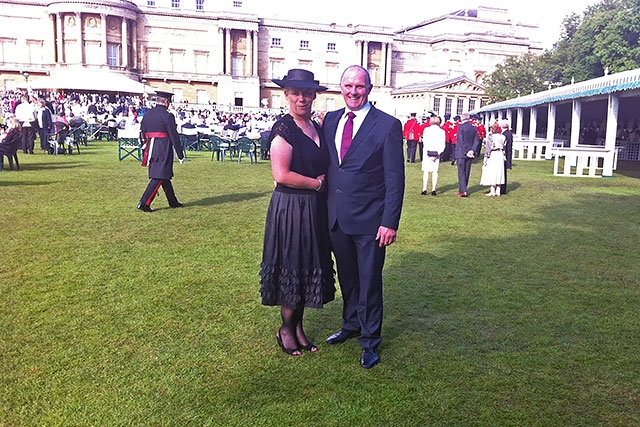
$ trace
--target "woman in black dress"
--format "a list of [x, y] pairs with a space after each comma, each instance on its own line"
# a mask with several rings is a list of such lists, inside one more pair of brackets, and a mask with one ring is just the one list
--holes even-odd
[[311, 120], [312, 105], [318, 91], [326, 90], [325, 86], [320, 86], [310, 71], [292, 68], [282, 80], [272, 80], [282, 87], [290, 107], [287, 115], [274, 124], [270, 136], [270, 150], [272, 170], [276, 185], [267, 213], [262, 261], [260, 270], [262, 305], [281, 306], [282, 324], [276, 335], [276, 340], [285, 353], [296, 356], [301, 354], [301, 350], [315, 352], [318, 348], [306, 338], [303, 328], [304, 307], [320, 308], [326, 303], [334, 299], [335, 292], [333, 263], [330, 254], [324, 181], [329, 162], [328, 151], [318, 124]]

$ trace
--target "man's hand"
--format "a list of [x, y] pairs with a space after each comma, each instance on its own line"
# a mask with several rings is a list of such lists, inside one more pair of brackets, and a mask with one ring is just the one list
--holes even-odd
[[466, 154], [467, 157], [469, 158], [473, 158], [475, 157], [475, 153], [471, 150], [469, 150]]
[[397, 233], [396, 230], [391, 229], [383, 226], [380, 226], [377, 233], [376, 238], [379, 242], [379, 247], [385, 247], [390, 245], [395, 242]]

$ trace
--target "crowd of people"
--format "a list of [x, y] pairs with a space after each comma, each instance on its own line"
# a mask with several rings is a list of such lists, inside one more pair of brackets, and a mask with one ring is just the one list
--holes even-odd
[[[76, 93], [78, 92], [7, 91], [0, 93], [0, 125], [3, 130], [1, 137], [5, 136], [7, 129], [6, 123], [9, 116], [18, 119], [21, 138], [19, 148], [25, 154], [35, 154], [36, 139], [44, 152], [51, 152], [48, 136], [57, 132], [57, 128], [62, 127], [59, 123], [71, 128], [85, 124], [105, 127], [110, 129], [112, 138], [117, 138], [117, 129], [134, 129], [138, 128], [146, 110], [151, 106], [150, 100], [152, 96], [129, 95], [125, 96], [117, 96], [106, 94]], [[169, 111], [175, 116], [178, 130], [184, 125], [204, 126], [220, 129], [238, 136], [247, 133], [258, 134], [271, 128], [272, 124], [282, 115], [268, 110], [256, 111], [251, 113], [241, 112], [222, 111], [214, 105], [198, 106], [187, 103], [171, 104]]]
[[498, 196], [506, 194], [507, 169], [511, 169], [511, 162], [513, 137], [507, 120], [493, 123], [488, 135], [480, 116], [467, 113], [452, 118], [450, 114], [446, 114], [443, 122], [441, 118], [432, 112], [430, 116], [424, 116], [419, 123], [415, 113], [411, 113], [408, 119], [403, 126], [403, 137], [406, 142], [406, 158], [408, 163], [416, 163], [418, 155], [423, 175], [421, 195], [428, 195], [429, 176], [431, 179], [431, 195], [437, 196], [438, 171], [441, 162], [451, 162], [451, 166], [458, 164], [458, 190], [455, 194], [459, 197], [469, 197], [468, 187], [471, 167], [475, 159], [479, 157], [484, 145], [485, 149], [480, 184], [491, 188], [487, 196]]

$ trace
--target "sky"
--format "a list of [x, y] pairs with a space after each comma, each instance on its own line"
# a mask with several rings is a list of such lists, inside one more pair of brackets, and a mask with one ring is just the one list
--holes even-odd
[[588, 6], [601, 2], [596, 0], [472, 0], [431, 2], [422, 0], [393, 0], [389, 1], [363, 0], [313, 0], [309, 1], [279, 0], [254, 0], [245, 4], [261, 17], [284, 19], [306, 22], [349, 24], [365, 24], [385, 26], [395, 29], [405, 26], [416, 24], [422, 21], [461, 9], [476, 9], [480, 5], [507, 9], [513, 21], [539, 25], [540, 30], [539, 40], [545, 49], [550, 49], [559, 37], [563, 18], [574, 11], [580, 16]]

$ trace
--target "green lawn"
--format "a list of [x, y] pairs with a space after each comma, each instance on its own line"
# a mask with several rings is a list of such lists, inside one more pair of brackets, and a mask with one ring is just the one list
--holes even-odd
[[274, 341], [280, 310], [260, 305], [258, 275], [265, 215], [273, 185], [268, 162], [212, 162], [210, 153], [190, 153], [184, 166], [176, 163], [174, 185], [184, 209], [169, 209], [162, 193], [153, 206], [157, 211], [148, 215], [134, 208], [147, 183], [146, 170], [130, 158], [119, 163], [115, 142], [91, 142], [78, 156], [20, 155], [22, 170], [0, 172], [1, 211], [0, 314], [0, 426], [640, 426], [640, 215], [640, 163], [621, 162], [615, 179], [554, 178], [551, 162], [517, 162], [510, 174], [511, 192], [507, 197], [487, 198], [479, 183], [480, 165], [473, 165], [470, 198], [456, 198], [456, 167], [442, 163], [438, 197], [422, 196], [420, 164], [407, 165], [407, 190], [398, 241], [388, 251], [385, 273], [385, 316], [380, 365], [369, 371], [359, 367], [360, 349], [355, 339], [334, 348], [323, 341], [340, 326], [341, 298], [319, 310], [307, 310], [306, 330], [321, 351], [295, 358], [283, 354]]

